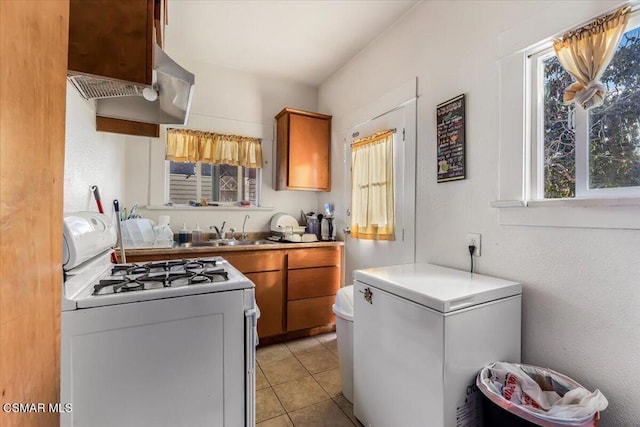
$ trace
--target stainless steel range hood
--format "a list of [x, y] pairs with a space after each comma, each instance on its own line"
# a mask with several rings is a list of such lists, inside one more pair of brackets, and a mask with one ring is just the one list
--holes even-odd
[[[158, 45], [154, 43], [154, 49], [153, 86], [151, 86], [68, 71], [68, 78], [85, 99], [96, 99], [96, 116], [156, 124], [173, 124], [182, 125], [186, 124], [188, 113], [190, 107], [195, 79], [194, 75], [180, 66], [167, 55]], [[156, 91], [157, 95], [155, 100], [149, 101], [143, 94], [154, 94], [149, 89]]]

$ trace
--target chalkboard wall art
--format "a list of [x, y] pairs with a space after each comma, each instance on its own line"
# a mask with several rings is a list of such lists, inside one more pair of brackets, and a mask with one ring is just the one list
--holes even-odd
[[456, 180], [465, 179], [465, 95], [463, 94], [436, 106], [437, 138], [437, 183]]

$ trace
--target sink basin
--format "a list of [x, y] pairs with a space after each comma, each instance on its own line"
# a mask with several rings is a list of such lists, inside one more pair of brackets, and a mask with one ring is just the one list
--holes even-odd
[[203, 242], [192, 242], [182, 243], [178, 246], [186, 248], [197, 247], [212, 247], [225, 246], [227, 245], [217, 241], [207, 241]]
[[253, 241], [249, 240], [243, 241], [239, 240], [227, 239], [220, 239], [218, 240], [214, 240], [199, 242], [190, 242], [181, 244], [180, 247], [190, 248], [191, 247], [212, 247], [235, 246], [247, 246], [256, 245], [275, 244], [277, 243], [267, 240], [257, 240]]

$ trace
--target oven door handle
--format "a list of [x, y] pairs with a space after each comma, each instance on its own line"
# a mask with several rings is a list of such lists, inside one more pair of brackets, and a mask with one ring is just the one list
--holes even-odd
[[245, 372], [246, 376], [245, 391], [245, 427], [255, 427], [255, 363], [256, 345], [258, 344], [257, 327], [257, 320], [258, 316], [256, 308], [253, 308], [245, 311]]

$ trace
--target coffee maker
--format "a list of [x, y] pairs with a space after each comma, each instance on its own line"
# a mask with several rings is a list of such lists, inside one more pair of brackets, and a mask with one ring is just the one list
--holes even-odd
[[332, 203], [324, 203], [324, 214], [321, 221], [320, 225], [321, 235], [321, 240], [326, 241], [335, 241], [334, 212], [334, 207]]

